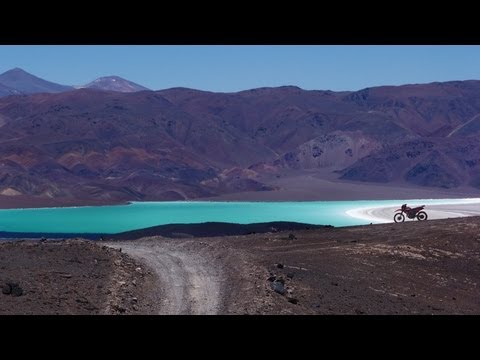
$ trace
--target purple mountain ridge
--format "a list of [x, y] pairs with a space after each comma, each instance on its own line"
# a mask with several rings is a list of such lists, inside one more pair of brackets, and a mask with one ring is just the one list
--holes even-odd
[[216, 93], [183, 88], [175, 88], [159, 91], [117, 92], [88, 88], [53, 94], [48, 93], [0, 98], [0, 194], [14, 196], [19, 194], [58, 199], [92, 199], [105, 201], [190, 199], [244, 191], [266, 191], [276, 189], [267, 179], [307, 170], [319, 176], [327, 173], [342, 180], [381, 183], [397, 183], [443, 189], [467, 188], [480, 190], [480, 143], [476, 140], [480, 129], [480, 81], [456, 81], [441, 83], [375, 87], [353, 92], [308, 91], [292, 86], [254, 89], [235, 93]]

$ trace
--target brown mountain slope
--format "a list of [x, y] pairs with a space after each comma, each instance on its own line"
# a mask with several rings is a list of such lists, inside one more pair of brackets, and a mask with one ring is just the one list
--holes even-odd
[[437, 138], [433, 138], [426, 140], [417, 140], [390, 146], [386, 146], [364, 158], [342, 171], [341, 179], [379, 182], [402, 181], [418, 185], [434, 187], [451, 188], [463, 185], [470, 185], [476, 187], [480, 186], [480, 145], [472, 138], [451, 139]]
[[[192, 198], [248, 190], [268, 190], [272, 188], [259, 180], [262, 171], [281, 172], [285, 170], [342, 170], [342, 179], [383, 182], [400, 181], [419, 185], [451, 188], [459, 185], [479, 185], [478, 147], [473, 140], [478, 128], [476, 114], [480, 114], [480, 81], [465, 81], [433, 84], [370, 88], [355, 92], [307, 91], [291, 86], [255, 89], [236, 93], [214, 93], [181, 88], [170, 89], [156, 92], [148, 91], [124, 93], [84, 89], [55, 94], [38, 94], [0, 98], [0, 193], [12, 196], [19, 194], [68, 199], [141, 200]], [[463, 151], [465, 141], [469, 148]]]

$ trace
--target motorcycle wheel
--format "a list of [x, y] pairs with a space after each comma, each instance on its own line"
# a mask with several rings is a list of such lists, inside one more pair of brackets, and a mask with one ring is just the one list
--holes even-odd
[[426, 212], [422, 211], [421, 211], [417, 214], [417, 218], [419, 221], [423, 221], [427, 220], [428, 216]]
[[394, 215], [394, 219], [395, 223], [404, 222], [405, 220], [405, 216], [403, 214], [399, 213], [398, 213]]

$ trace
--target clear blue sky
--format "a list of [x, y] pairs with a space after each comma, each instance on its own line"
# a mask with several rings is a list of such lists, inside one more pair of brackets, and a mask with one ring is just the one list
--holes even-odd
[[179, 86], [211, 91], [230, 92], [268, 86], [296, 85], [304, 89], [333, 90], [357, 90], [371, 86], [473, 79], [480, 79], [480, 46], [296, 46], [242, 46], [238, 45], [228, 46], [77, 46], [2, 46], [0, 48], [0, 73], [18, 67], [47, 80], [68, 85], [79, 85], [87, 83], [100, 76], [117, 75], [155, 90]]

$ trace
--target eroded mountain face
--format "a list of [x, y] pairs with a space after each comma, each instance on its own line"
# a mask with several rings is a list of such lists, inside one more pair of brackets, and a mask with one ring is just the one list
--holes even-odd
[[160, 91], [118, 92], [83, 89], [64, 92], [2, 97], [0, 101], [0, 194], [14, 196], [18, 194], [70, 199], [139, 200], [175, 200], [242, 191], [263, 191], [274, 189], [262, 180], [262, 175], [304, 170], [335, 171], [340, 179], [371, 182], [401, 182], [430, 187], [451, 188], [462, 186], [480, 187], [480, 145], [474, 140], [480, 128], [480, 81], [455, 82], [371, 88], [355, 92], [308, 91], [293, 87], [264, 88], [234, 93], [215, 93], [179, 88]]

